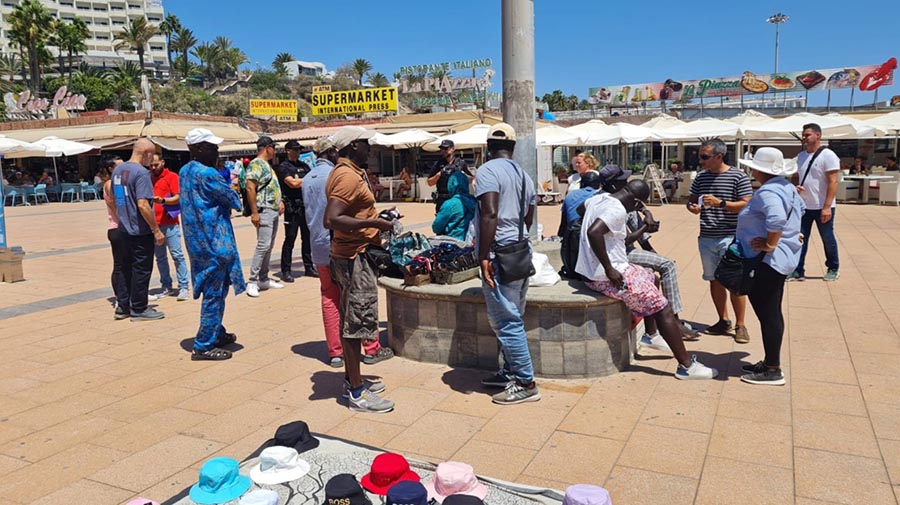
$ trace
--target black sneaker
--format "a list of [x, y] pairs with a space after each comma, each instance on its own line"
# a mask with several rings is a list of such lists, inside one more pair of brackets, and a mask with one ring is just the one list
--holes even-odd
[[386, 347], [381, 347], [375, 354], [371, 355], [366, 354], [362, 357], [362, 361], [364, 364], [371, 365], [387, 360], [394, 357], [394, 353], [390, 348]]
[[505, 388], [509, 383], [514, 381], [515, 379], [511, 374], [504, 370], [500, 370], [492, 376], [482, 379], [481, 383], [486, 386], [495, 387], [500, 387]]
[[310, 265], [305, 267], [305, 271], [304, 275], [307, 277], [313, 277], [317, 278], [319, 277], [317, 269], [314, 265]]
[[122, 320], [130, 317], [130, 311], [124, 309], [120, 307], [116, 307], [114, 315], [114, 319], [117, 320]]
[[729, 335], [733, 331], [732, 322], [729, 320], [720, 320], [715, 324], [707, 328], [704, 332], [709, 335]]
[[282, 272], [280, 277], [283, 282], [289, 283], [293, 283], [295, 280], [291, 272]]
[[781, 369], [768, 369], [757, 373], [751, 373], [741, 376], [741, 381], [757, 385], [769, 385], [780, 386], [785, 385], [785, 379]]
[[165, 314], [152, 308], [146, 308], [143, 312], [137, 313], [131, 312], [131, 318], [132, 322], [137, 321], [142, 321], [157, 320], [165, 318]]
[[751, 374], [760, 373], [766, 370], [767, 368], [764, 361], [762, 360], [754, 364], [743, 365], [741, 369], [744, 373]]

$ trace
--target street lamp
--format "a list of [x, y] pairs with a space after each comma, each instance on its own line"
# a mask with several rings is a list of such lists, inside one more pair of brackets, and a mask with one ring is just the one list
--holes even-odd
[[767, 23], [774, 24], [776, 29], [775, 36], [775, 67], [774, 72], [776, 75], [778, 71], [779, 51], [778, 53], [779, 45], [779, 25], [788, 21], [789, 21], [789, 17], [786, 15], [779, 12], [771, 16], [767, 19]]

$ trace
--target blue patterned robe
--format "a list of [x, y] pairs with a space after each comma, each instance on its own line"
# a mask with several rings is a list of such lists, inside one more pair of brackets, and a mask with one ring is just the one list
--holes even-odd
[[181, 215], [184, 239], [189, 254], [194, 298], [198, 298], [204, 293], [215, 296], [223, 296], [228, 293], [225, 282], [228, 277], [236, 295], [243, 293], [246, 287], [231, 220], [231, 209], [240, 210], [241, 206], [238, 196], [217, 170], [192, 160], [181, 169], [179, 174]]

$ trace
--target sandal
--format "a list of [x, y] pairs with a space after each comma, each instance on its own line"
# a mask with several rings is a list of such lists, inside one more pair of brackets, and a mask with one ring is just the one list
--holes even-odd
[[214, 347], [221, 347], [235, 343], [237, 339], [237, 335], [234, 333], [225, 333], [224, 336], [218, 339], [214, 343]]
[[214, 348], [204, 352], [194, 349], [191, 355], [191, 360], [195, 361], [204, 360], [208, 360], [217, 361], [230, 359], [232, 357], [232, 353], [227, 350], [216, 348]]

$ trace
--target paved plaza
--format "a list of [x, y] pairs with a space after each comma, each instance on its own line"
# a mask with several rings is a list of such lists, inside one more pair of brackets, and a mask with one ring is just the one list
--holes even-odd
[[[171, 297], [157, 303], [167, 318], [154, 322], [114, 321], [109, 280], [112, 260], [106, 236], [106, 215], [102, 202], [7, 208], [9, 244], [24, 246], [26, 282], [0, 285], [0, 504], [120, 504], [140, 495], [163, 502], [195, 482], [201, 462], [218, 454], [243, 459], [271, 436], [278, 425], [297, 419], [308, 422], [312, 430], [436, 463], [450, 459], [470, 462], [479, 474], [522, 483], [562, 489], [576, 482], [608, 487], [615, 505], [660, 504], [893, 504], [900, 493], [900, 212], [891, 207], [843, 205], [838, 208], [836, 227], [841, 248], [841, 279], [836, 283], [822, 283], [823, 258], [819, 236], [813, 235], [806, 282], [788, 284], [785, 306], [787, 332], [782, 357], [788, 382], [785, 387], [752, 386], [739, 381], [740, 365], [763, 358], [758, 321], [749, 313], [750, 345], [740, 345], [725, 337], [705, 336], [686, 345], [705, 363], [720, 369], [719, 381], [684, 382], [674, 379], [675, 360], [653, 352], [639, 358], [628, 372], [600, 380], [539, 381], [543, 399], [536, 403], [503, 407], [491, 404], [489, 391], [478, 384], [483, 372], [393, 359], [362, 370], [382, 377], [398, 409], [386, 415], [353, 414], [338, 399], [344, 372], [327, 367], [317, 279], [303, 278], [279, 291], [265, 291], [259, 299], [229, 297], [224, 321], [243, 347], [227, 362], [192, 362], [188, 351], [199, 321], [199, 301], [177, 302]], [[696, 243], [698, 220], [680, 205], [653, 208], [663, 228], [653, 242], [658, 251], [678, 261], [686, 319], [704, 324], [714, 323], [714, 310], [700, 272]], [[399, 204], [407, 227], [430, 233], [431, 204]], [[246, 275], [256, 241], [249, 219], [234, 218]], [[539, 207], [539, 217], [548, 235], [557, 229], [559, 207]]]

